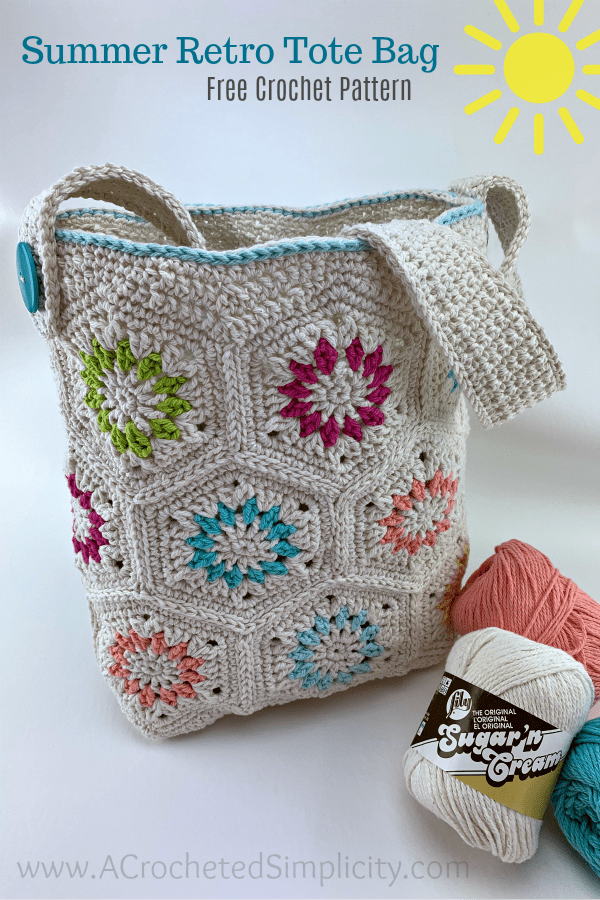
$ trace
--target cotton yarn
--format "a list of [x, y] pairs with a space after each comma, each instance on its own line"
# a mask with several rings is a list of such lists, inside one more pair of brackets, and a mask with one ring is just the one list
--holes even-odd
[[[594, 697], [592, 683], [583, 666], [563, 651], [491, 626], [463, 636], [456, 642], [447, 659], [446, 670], [541, 718], [573, 736], [584, 724]], [[456, 830], [466, 843], [475, 848], [487, 850], [505, 862], [521, 863], [532, 857], [537, 849], [541, 821], [513, 810], [477, 791], [427, 760], [413, 747], [404, 755], [403, 766], [408, 790], [420, 803]]]
[[571, 580], [561, 574], [544, 554], [528, 544], [514, 539], [495, 547], [495, 554], [490, 557], [470, 576], [452, 608], [451, 616], [454, 627], [461, 634], [492, 626], [496, 626], [522, 635], [540, 643], [550, 645], [566, 651], [585, 667], [594, 684], [596, 696], [600, 696], [600, 604], [586, 594]]
[[587, 722], [576, 736], [552, 796], [552, 802], [556, 819], [561, 829], [570, 843], [588, 863], [596, 874], [600, 877], [600, 704], [596, 704], [590, 714], [595, 713], [595, 717]]

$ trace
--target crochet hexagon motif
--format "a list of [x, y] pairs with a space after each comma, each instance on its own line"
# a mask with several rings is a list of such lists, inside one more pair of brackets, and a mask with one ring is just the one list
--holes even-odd
[[282, 576], [289, 574], [284, 559], [295, 557], [303, 551], [288, 540], [297, 530], [295, 526], [279, 521], [280, 505], [263, 512], [259, 510], [255, 496], [245, 502], [243, 506], [235, 510], [219, 501], [217, 515], [213, 517], [195, 515], [194, 519], [200, 527], [199, 533], [186, 539], [187, 543], [196, 550], [188, 564], [192, 569], [205, 568], [208, 582], [222, 578], [231, 590], [235, 590], [245, 578], [252, 582], [263, 584], [267, 575]]
[[386, 526], [386, 532], [379, 543], [392, 545], [392, 552], [396, 553], [403, 549], [407, 550], [410, 556], [415, 555], [422, 546], [432, 547], [436, 544], [438, 535], [446, 531], [452, 526], [448, 517], [454, 506], [454, 500], [458, 486], [458, 479], [454, 480], [452, 472], [445, 478], [440, 468], [427, 483], [413, 478], [412, 489], [407, 495], [392, 495], [393, 511], [386, 517], [378, 521], [378, 525]]
[[336, 444], [341, 432], [357, 441], [363, 440], [363, 428], [381, 426], [385, 420], [385, 414], [380, 408], [392, 391], [385, 385], [393, 370], [393, 365], [382, 366], [383, 346], [379, 346], [371, 353], [366, 356], [360, 340], [357, 336], [345, 350], [345, 362], [326, 338], [321, 338], [313, 353], [315, 364], [303, 364], [292, 359], [289, 368], [295, 376], [295, 380], [278, 388], [279, 392], [291, 398], [289, 403], [279, 411], [283, 418], [300, 418], [300, 437], [306, 437], [318, 430], [325, 447], [331, 447]]
[[[157, 439], [172, 440], [179, 438], [181, 433], [173, 419], [192, 408], [187, 400], [176, 396], [181, 386], [188, 380], [184, 376], [172, 377], [162, 373], [162, 362], [160, 353], [152, 353], [138, 361], [132, 353], [128, 340], [122, 340], [117, 345], [116, 351], [105, 349], [95, 338], [93, 342], [94, 352], [93, 356], [79, 350], [86, 367], [80, 374], [83, 380], [90, 388], [85, 397], [85, 404], [92, 409], [98, 409], [97, 422], [99, 430], [110, 435], [114, 447], [121, 453], [129, 451], [141, 458], [147, 458], [153, 451], [150, 436], [142, 431], [132, 419], [132, 415], [146, 417], [151, 434]], [[165, 395], [161, 401], [157, 395]]]
[[115, 662], [109, 669], [110, 674], [123, 681], [124, 694], [137, 696], [142, 707], [152, 708], [158, 698], [171, 707], [176, 707], [180, 698], [192, 699], [198, 696], [193, 686], [207, 679], [196, 670], [205, 663], [202, 658], [187, 655], [188, 642], [181, 642], [174, 646], [170, 646], [165, 642], [164, 632], [155, 633], [151, 638], [142, 637], [132, 627], [127, 635], [115, 632], [115, 643], [110, 646], [109, 651]]
[[335, 681], [340, 684], [350, 683], [356, 675], [363, 674], [371, 671], [369, 659], [380, 656], [384, 652], [384, 648], [373, 640], [380, 630], [379, 625], [369, 624], [367, 611], [363, 609], [356, 616], [350, 616], [348, 607], [344, 604], [336, 616], [328, 618], [316, 614], [313, 628], [297, 633], [298, 647], [287, 655], [295, 662], [295, 666], [288, 676], [289, 680], [302, 679], [302, 688], [309, 689], [316, 685], [319, 690], [327, 690]]
[[71, 474], [66, 478], [73, 501], [72, 505], [73, 519], [73, 544], [76, 555], [80, 553], [84, 562], [89, 565], [90, 559], [97, 563], [101, 563], [100, 548], [110, 543], [100, 530], [106, 521], [93, 509], [91, 502], [92, 491], [81, 491], [76, 484], [75, 474]]

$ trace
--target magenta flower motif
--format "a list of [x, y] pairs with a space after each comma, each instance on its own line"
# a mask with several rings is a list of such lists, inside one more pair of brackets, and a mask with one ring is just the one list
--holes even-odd
[[360, 340], [357, 336], [344, 351], [345, 359], [325, 338], [321, 338], [313, 353], [314, 365], [291, 361], [289, 367], [296, 379], [278, 388], [279, 392], [290, 398], [290, 402], [280, 410], [281, 416], [285, 418], [300, 418], [300, 437], [306, 437], [318, 430], [325, 447], [333, 447], [337, 442], [341, 433], [357, 441], [363, 440], [363, 427], [375, 427], [383, 424], [386, 415], [380, 408], [392, 391], [385, 385], [393, 371], [393, 365], [382, 366], [383, 346], [379, 346], [366, 356]]
[[100, 528], [105, 524], [105, 520], [92, 508], [91, 501], [92, 491], [83, 492], [78, 488], [74, 473], [67, 477], [69, 489], [73, 499], [72, 509], [74, 518], [73, 527], [73, 543], [75, 554], [81, 553], [84, 562], [88, 565], [91, 559], [97, 563], [101, 563], [100, 547], [110, 543], [102, 534]]

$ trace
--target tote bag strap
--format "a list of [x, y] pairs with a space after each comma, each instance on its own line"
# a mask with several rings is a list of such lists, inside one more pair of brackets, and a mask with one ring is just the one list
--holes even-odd
[[484, 426], [490, 427], [508, 420], [524, 409], [565, 387], [565, 375], [554, 349], [524, 303], [512, 278], [518, 245], [522, 242], [523, 224], [499, 220], [507, 253], [504, 269], [496, 269], [472, 243], [447, 226], [428, 221], [395, 221], [382, 225], [364, 224], [347, 229], [344, 233], [364, 240], [382, 255], [410, 298], [418, 315], [443, 352], [459, 384]]
[[174, 195], [139, 172], [110, 164], [100, 166], [80, 167], [58, 181], [49, 190], [32, 201], [25, 213], [21, 228], [21, 239], [32, 243], [41, 263], [43, 281], [45, 330], [50, 334], [56, 333], [58, 317], [60, 313], [60, 282], [57, 262], [55, 232], [57, 214], [62, 201], [78, 197], [110, 202], [141, 217], [161, 230], [174, 245], [195, 248], [205, 248], [205, 242], [197, 230], [188, 211]]
[[498, 235], [504, 254], [504, 259], [499, 269], [517, 288], [522, 296], [521, 284], [516, 269], [516, 263], [519, 252], [527, 237], [531, 222], [530, 207], [524, 190], [517, 182], [507, 177], [494, 175], [463, 179], [452, 184], [449, 189], [458, 193], [476, 197], [484, 202], [489, 216]]

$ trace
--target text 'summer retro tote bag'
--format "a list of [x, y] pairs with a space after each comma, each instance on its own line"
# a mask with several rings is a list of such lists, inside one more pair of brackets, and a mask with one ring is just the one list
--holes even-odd
[[[24, 217], [18, 255], [21, 286], [34, 323], [48, 342], [68, 434], [66, 481], [72, 501], [74, 554], [87, 588], [98, 662], [128, 717], [149, 736], [168, 736], [201, 728], [227, 713], [247, 714], [267, 705], [329, 694], [371, 679], [398, 674], [443, 660], [450, 642], [442, 610], [461, 582], [467, 551], [464, 500], [464, 465], [468, 399], [483, 423], [494, 426], [564, 386], [564, 376], [554, 351], [522, 301], [514, 263], [529, 228], [528, 202], [512, 180], [495, 176], [461, 182], [448, 191], [398, 192], [311, 209], [186, 206], [141, 174], [108, 165], [78, 169], [31, 203]], [[85, 208], [56, 214], [62, 201], [75, 196], [113, 202], [128, 212]], [[488, 216], [498, 232], [506, 257], [498, 270], [486, 258]]]

